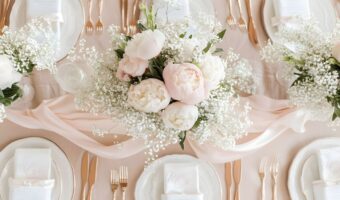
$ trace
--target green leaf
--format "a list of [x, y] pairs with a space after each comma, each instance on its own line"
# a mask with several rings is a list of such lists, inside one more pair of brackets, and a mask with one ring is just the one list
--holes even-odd
[[186, 32], [179, 35], [180, 38], [184, 38], [186, 36]]
[[122, 49], [116, 49], [115, 51], [118, 58], [123, 59], [123, 57], [125, 53], [126, 52]]
[[210, 41], [205, 48], [203, 50], [204, 53], [207, 53], [210, 49], [212, 47], [212, 43]]
[[178, 136], [180, 140], [179, 144], [182, 150], [184, 150], [184, 146], [185, 148], [184, 143], [186, 139], [186, 135], [187, 133], [188, 132], [184, 131], [180, 133], [179, 134]]
[[223, 38], [226, 32], [226, 29], [224, 29], [224, 30], [218, 33], [217, 35], [220, 39], [224, 39]]
[[5, 97], [3, 92], [4, 91], [0, 90], [0, 98], [4, 98]]
[[142, 24], [140, 23], [137, 23], [137, 29], [141, 31], [144, 31], [148, 29]]
[[216, 50], [212, 53], [216, 54], [222, 52], [223, 52], [225, 51], [221, 48], [216, 48]]

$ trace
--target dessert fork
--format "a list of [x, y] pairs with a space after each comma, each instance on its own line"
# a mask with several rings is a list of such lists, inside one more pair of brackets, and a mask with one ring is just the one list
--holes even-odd
[[234, 28], [235, 24], [236, 26], [236, 21], [233, 15], [232, 9], [233, 3], [232, 5], [232, 0], [229, 0], [229, 15], [227, 17], [227, 24], [232, 28]]
[[87, 23], [86, 21], [85, 27], [86, 33], [92, 33], [94, 28], [93, 25], [91, 17], [92, 15], [92, 0], [88, 0], [88, 12]]
[[102, 32], [103, 30], [102, 16], [103, 4], [103, 0], [98, 0], [99, 13], [98, 20], [96, 24], [96, 31], [98, 32]]
[[113, 200], [116, 200], [116, 191], [118, 190], [119, 186], [119, 175], [118, 171], [114, 169], [115, 170], [111, 170], [111, 188], [113, 195]]
[[270, 169], [273, 182], [272, 186], [273, 194], [273, 198], [271, 199], [276, 200], [277, 200], [277, 182], [279, 170], [279, 163], [277, 157], [275, 157], [272, 164], [271, 165]]
[[120, 169], [120, 173], [119, 184], [122, 190], [122, 200], [125, 200], [126, 198], [126, 191], [128, 184], [128, 168], [125, 166], [121, 166]]
[[242, 7], [241, 0], [238, 0], [239, 13], [240, 15], [238, 22], [239, 27], [241, 31], [245, 31], [247, 29], [247, 25], [243, 17], [242, 12]]
[[259, 174], [261, 181], [261, 199], [264, 200], [265, 200], [265, 182], [266, 172], [267, 160], [268, 162], [267, 158], [263, 158], [261, 161], [259, 169]]

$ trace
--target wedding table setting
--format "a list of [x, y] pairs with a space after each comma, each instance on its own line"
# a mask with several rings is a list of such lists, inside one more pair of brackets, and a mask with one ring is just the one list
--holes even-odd
[[340, 26], [338, 19], [340, 1], [331, 0], [78, 0], [1, 0], [0, 6], [0, 200], [107, 200], [218, 200], [222, 199], [325, 200], [340, 200]]

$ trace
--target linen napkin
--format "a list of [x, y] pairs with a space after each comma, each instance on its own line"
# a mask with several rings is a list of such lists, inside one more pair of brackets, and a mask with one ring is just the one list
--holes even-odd
[[162, 200], [203, 200], [203, 194], [200, 194], [199, 186], [199, 182], [198, 169], [197, 165], [190, 163], [169, 163], [164, 165], [164, 193], [162, 196]]
[[51, 198], [52, 190], [54, 186], [54, 180], [48, 179], [50, 180], [30, 180], [16, 179], [10, 178], [9, 181], [10, 190], [9, 195], [9, 199], [12, 200], [50, 200]]
[[10, 187], [9, 196], [9, 200], [50, 200], [53, 187], [54, 187], [54, 181], [51, 177], [51, 150], [46, 148], [21, 148], [15, 150], [14, 161], [14, 177], [9, 179], [9, 189]]
[[41, 17], [46, 17], [50, 19], [54, 22], [54, 28], [57, 40], [60, 41], [60, 30], [61, 24], [63, 21], [63, 16], [61, 10], [61, 5], [62, 7], [61, 1], [63, 0], [25, 0], [27, 1], [26, 8], [26, 21], [28, 21], [34, 18]]
[[335, 182], [340, 181], [340, 147], [332, 147], [334, 148], [323, 149], [319, 150], [318, 154], [319, 170], [321, 180]]
[[157, 15], [156, 16], [156, 22], [159, 24], [164, 24], [168, 22], [175, 22], [182, 21], [186, 18], [190, 16], [190, 12], [189, 1], [187, 0], [175, 0], [171, 1], [159, 0], [155, 0], [153, 5], [155, 9]]
[[273, 26], [277, 26], [281, 24], [292, 22], [294, 17], [300, 17], [305, 19], [309, 19], [311, 17], [310, 10], [310, 4], [309, 0], [274, 0], [274, 8], [276, 16], [272, 19], [272, 22]]
[[313, 184], [314, 200], [339, 200], [340, 198], [340, 184], [338, 183], [327, 182], [321, 181], [314, 181]]

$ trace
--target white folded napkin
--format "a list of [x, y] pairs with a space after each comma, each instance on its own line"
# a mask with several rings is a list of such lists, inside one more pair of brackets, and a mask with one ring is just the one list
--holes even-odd
[[300, 17], [305, 19], [309, 19], [311, 17], [310, 10], [310, 4], [309, 0], [274, 0], [274, 7], [276, 16], [275, 16], [272, 21], [274, 27], [283, 23], [288, 23], [292, 21], [294, 17]]
[[50, 179], [51, 169], [51, 150], [46, 148], [23, 148], [21, 149], [16, 149], [14, 159], [14, 178], [21, 179]]
[[10, 178], [9, 181], [10, 190], [9, 195], [9, 199], [12, 200], [50, 200], [51, 198], [52, 191], [54, 186], [54, 180], [37, 180], [31, 179], [33, 180], [25, 179], [14, 179]]
[[188, 194], [190, 195], [184, 194], [168, 194], [164, 195], [163, 193], [161, 200], [203, 200], [204, 198], [203, 194]]
[[314, 181], [313, 184], [314, 200], [339, 200], [340, 198], [340, 184], [338, 183], [327, 182], [321, 181]]
[[39, 17], [46, 17], [50, 19], [54, 22], [54, 28], [56, 35], [57, 40], [60, 41], [60, 28], [62, 21], [63, 23], [62, 7], [61, 0], [25, 0], [27, 1], [26, 8], [26, 21], [28, 21], [34, 18]]
[[340, 181], [340, 147], [332, 147], [334, 148], [323, 149], [319, 150], [318, 155], [319, 168], [320, 176], [321, 180], [335, 182]]
[[51, 150], [46, 148], [21, 148], [15, 150], [14, 161], [14, 177], [9, 179], [9, 189], [10, 187], [9, 196], [9, 200], [50, 200], [52, 191], [54, 186], [54, 181], [51, 177], [51, 165], [52, 161], [51, 156]]
[[[171, 1], [165, 0], [155, 0], [153, 5], [156, 13], [156, 22], [159, 24], [164, 24], [168, 22], [175, 22], [182, 21], [186, 18], [190, 16], [190, 12], [189, 1], [187, 0], [175, 0]], [[170, 2], [172, 3], [167, 3]]]
[[188, 163], [169, 163], [164, 165], [164, 193], [162, 196], [162, 200], [203, 200], [203, 194], [200, 194], [199, 183], [198, 168], [196, 164]]

